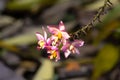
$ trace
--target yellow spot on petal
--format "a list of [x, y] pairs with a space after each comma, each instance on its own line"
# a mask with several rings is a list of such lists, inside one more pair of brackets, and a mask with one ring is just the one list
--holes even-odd
[[62, 37], [62, 33], [60, 32], [58, 32], [57, 36], [60, 40]]
[[72, 44], [69, 48], [71, 52], [72, 51], [74, 53], [75, 53], [75, 49], [73, 45]]
[[55, 59], [57, 57], [57, 53], [54, 49], [53, 51], [51, 51], [50, 59]]
[[70, 48], [70, 50], [73, 50], [74, 48], [75, 47], [71, 45]]
[[52, 56], [51, 54], [50, 59], [53, 59], [53, 55]]
[[39, 46], [42, 48], [44, 48], [45, 44], [46, 43], [42, 40], [38, 42]]
[[52, 53], [53, 57], [56, 58], [57, 56], [57, 52], [54, 50]]

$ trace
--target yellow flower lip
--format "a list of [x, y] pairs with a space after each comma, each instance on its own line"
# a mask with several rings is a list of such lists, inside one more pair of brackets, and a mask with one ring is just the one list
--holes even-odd
[[39, 45], [42, 49], [45, 45], [45, 42], [42, 40], [38, 42]]
[[57, 57], [57, 55], [56, 51], [52, 51], [54, 52], [52, 53], [53, 57]]
[[62, 33], [60, 32], [58, 32], [57, 36], [60, 40], [62, 37]]
[[50, 59], [56, 58], [57, 57], [57, 53], [54, 49], [52, 52], [51, 50], [51, 54]]

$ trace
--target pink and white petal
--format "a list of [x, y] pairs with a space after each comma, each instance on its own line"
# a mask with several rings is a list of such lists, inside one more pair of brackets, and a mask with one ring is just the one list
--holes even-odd
[[51, 48], [52, 50], [56, 50], [57, 52], [58, 48], [57, 46], [52, 46]]
[[51, 39], [49, 37], [46, 41], [47, 45], [50, 45], [51, 43]]
[[81, 44], [78, 46], [83, 46], [84, 45], [84, 41], [81, 41]]
[[40, 40], [44, 40], [44, 37], [38, 32], [36, 32], [37, 39]]
[[53, 46], [46, 46], [44, 47], [48, 50], [46, 51], [51, 51], [53, 49], [51, 47]]
[[69, 47], [71, 45], [67, 43], [68, 44], [64, 45], [63, 46], [61, 49], [64, 53]]
[[58, 39], [58, 37], [54, 35], [50, 37], [52, 39], [50, 40], [54, 40]]
[[69, 39], [70, 37], [68, 33], [66, 32], [61, 32], [64, 39]]
[[65, 27], [62, 21], [60, 21], [59, 26], [59, 30], [64, 31], [65, 29]]
[[67, 40], [66, 39], [62, 39], [63, 46], [67, 44]]
[[76, 40], [71, 44], [76, 47], [80, 47], [84, 45], [84, 41], [80, 40]]
[[57, 54], [57, 60], [60, 60], [60, 55], [58, 51]]
[[45, 27], [42, 27], [44, 34], [44, 39], [47, 40], [47, 34], [44, 28]]
[[75, 47], [75, 52], [78, 54], [80, 54], [79, 50], [76, 48]]
[[64, 52], [65, 58], [67, 58], [69, 56], [71, 52], [68, 50], [66, 50], [65, 54]]
[[55, 34], [57, 34], [59, 31], [60, 30], [54, 27], [47, 26], [48, 29], [50, 33]]

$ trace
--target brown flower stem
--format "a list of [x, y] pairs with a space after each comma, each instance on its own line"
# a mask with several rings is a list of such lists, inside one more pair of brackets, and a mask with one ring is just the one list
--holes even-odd
[[96, 21], [101, 22], [100, 18], [103, 13], [105, 13], [106, 8], [108, 7], [112, 7], [112, 2], [111, 4], [110, 0], [105, 0], [104, 5], [98, 9], [98, 13], [93, 17], [92, 21], [91, 21], [86, 25], [81, 28], [83, 29], [80, 29], [75, 32], [71, 34], [70, 34], [72, 39], [74, 39], [79, 38], [81, 33], [85, 34], [86, 35], [87, 35], [87, 31], [89, 31], [94, 25], [95, 20]]

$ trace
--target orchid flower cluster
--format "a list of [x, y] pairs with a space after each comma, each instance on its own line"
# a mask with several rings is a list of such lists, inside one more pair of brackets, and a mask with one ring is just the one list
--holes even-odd
[[58, 26], [58, 28], [54, 27], [48, 26], [47, 27], [48, 30], [51, 35], [48, 39], [47, 36], [47, 34], [44, 28], [42, 28], [44, 33], [44, 36], [42, 35], [38, 32], [36, 34], [38, 40], [38, 44], [37, 48], [40, 50], [42, 49], [46, 49], [47, 51], [46, 55], [47, 54], [49, 54], [48, 58], [50, 59], [54, 59], [56, 61], [60, 60], [60, 54], [63, 54], [61, 53], [62, 51], [66, 59], [71, 53], [75, 53], [79, 54], [80, 53], [78, 49], [78, 47], [79, 47], [83, 46], [84, 42], [85, 41], [79, 40], [70, 41], [70, 35], [65, 31], [65, 27], [62, 21], [61, 20]]

